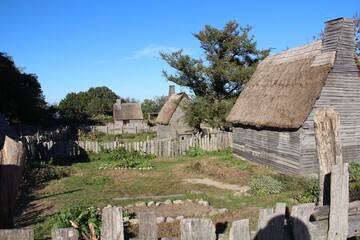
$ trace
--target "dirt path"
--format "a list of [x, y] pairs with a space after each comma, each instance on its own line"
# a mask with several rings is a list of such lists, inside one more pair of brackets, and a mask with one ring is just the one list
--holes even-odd
[[222, 189], [237, 191], [241, 192], [245, 192], [249, 190], [249, 187], [247, 186], [240, 186], [232, 184], [229, 184], [221, 182], [216, 181], [211, 179], [205, 178], [203, 179], [183, 179], [183, 181], [188, 182], [194, 184], [203, 184], [216, 187]]

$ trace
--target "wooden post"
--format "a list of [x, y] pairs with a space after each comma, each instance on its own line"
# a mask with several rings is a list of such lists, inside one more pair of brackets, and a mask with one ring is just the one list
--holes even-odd
[[65, 228], [55, 229], [55, 228], [51, 230], [52, 239], [55, 240], [77, 240], [79, 236], [78, 237], [78, 232], [76, 229], [72, 228]]
[[249, 221], [249, 219], [244, 219], [242, 220], [234, 221], [230, 230], [229, 239], [230, 240], [250, 240]]
[[262, 239], [275, 239], [282, 240], [284, 237], [284, 222], [285, 218], [286, 204], [284, 203], [277, 203], [276, 205], [275, 214], [273, 208], [261, 209], [259, 213], [258, 228], [259, 232], [258, 233], [257, 239], [261, 240]]
[[340, 164], [343, 162], [342, 157], [342, 149], [341, 147], [339, 130], [340, 124], [340, 119], [339, 115], [333, 109], [329, 108], [325, 108], [317, 111], [314, 121], [315, 130], [315, 134], [317, 153], [319, 165], [319, 181], [320, 187], [319, 206], [326, 205], [330, 205], [330, 174], [332, 165], [336, 164]]
[[102, 218], [101, 239], [103, 240], [124, 240], [124, 230], [123, 223], [122, 208], [120, 207], [113, 207], [109, 206], [102, 209]]
[[330, 208], [329, 225], [328, 240], [346, 239], [348, 234], [348, 220], [349, 198], [349, 181], [348, 163], [332, 165], [331, 180], [331, 201]]
[[180, 223], [181, 240], [215, 240], [216, 238], [215, 227], [211, 220], [206, 218], [202, 218], [204, 219], [182, 219]]
[[157, 240], [157, 227], [156, 216], [154, 212], [142, 212], [140, 213], [139, 228], [139, 240]]
[[297, 205], [292, 207], [291, 216], [291, 222], [293, 231], [293, 235], [295, 240], [307, 240], [318, 239], [314, 237], [314, 236], [316, 232], [316, 228], [309, 220], [311, 215], [315, 208], [315, 204], [313, 203], [309, 203], [307, 204], [303, 204]]
[[14, 140], [6, 136], [5, 137], [3, 148], [0, 153], [1, 154], [0, 161], [0, 229], [9, 229], [14, 227], [13, 218], [13, 214], [15, 202], [19, 184], [20, 184], [27, 155], [27, 151], [26, 146], [23, 142]]
[[21, 228], [17, 229], [1, 229], [0, 232], [0, 239], [7, 239], [11, 240], [13, 239], [29, 240], [33, 240], [34, 238], [34, 230], [31, 228]]

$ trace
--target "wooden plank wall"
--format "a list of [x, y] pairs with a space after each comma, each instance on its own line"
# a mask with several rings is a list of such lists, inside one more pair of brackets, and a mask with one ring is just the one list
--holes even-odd
[[337, 21], [327, 23], [324, 44], [321, 52], [333, 51], [337, 50], [337, 57], [333, 68], [329, 74], [326, 83], [322, 90], [320, 97], [315, 104], [313, 109], [304, 124], [301, 138], [302, 144], [302, 151], [301, 172], [305, 174], [317, 172], [317, 164], [314, 129], [313, 123], [315, 112], [320, 108], [330, 106], [340, 114], [340, 135], [343, 148], [343, 157], [345, 162], [354, 161], [360, 161], [360, 104], [360, 82], [359, 71], [354, 60], [354, 45], [353, 24], [352, 19], [340, 19]]
[[246, 159], [268, 166], [278, 169], [284, 172], [300, 173], [300, 135], [298, 131], [291, 132], [287, 132], [268, 130], [261, 130], [261, 131], [249, 128], [234, 127], [233, 134], [233, 152], [238, 155]]

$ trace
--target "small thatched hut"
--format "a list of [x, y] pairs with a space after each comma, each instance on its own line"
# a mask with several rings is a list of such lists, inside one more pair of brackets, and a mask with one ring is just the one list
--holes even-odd
[[157, 124], [157, 135], [158, 139], [163, 139], [183, 137], [183, 138], [192, 134], [193, 130], [184, 120], [185, 113], [183, 107], [189, 99], [186, 93], [181, 93], [175, 94], [174, 86], [170, 86], [169, 94], [169, 98], [161, 109], [156, 120]]
[[304, 174], [314, 173], [318, 171], [314, 127], [314, 114], [320, 108], [331, 105], [340, 115], [340, 135], [343, 147], [343, 157], [345, 161], [360, 161], [360, 78], [358, 62], [355, 56], [354, 31], [354, 23], [352, 19], [340, 18], [325, 23], [324, 39], [304, 46], [291, 49], [269, 56], [260, 63], [248, 84], [240, 95], [227, 118], [234, 126], [233, 150], [235, 154], [245, 158], [283, 171]]
[[123, 126], [135, 127], [136, 126], [142, 126], [143, 124], [143, 116], [141, 107], [141, 103], [123, 103], [122, 104], [121, 99], [117, 99], [116, 103], [113, 106], [113, 111], [114, 125], [122, 127]]

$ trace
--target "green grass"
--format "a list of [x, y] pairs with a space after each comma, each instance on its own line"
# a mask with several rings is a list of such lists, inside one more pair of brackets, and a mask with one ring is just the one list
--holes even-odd
[[[239, 214], [244, 218], [250, 218], [251, 227], [256, 228], [259, 208], [274, 207], [277, 202], [284, 202], [290, 207], [295, 203], [294, 196], [302, 192], [306, 184], [307, 178], [285, 174], [279, 174], [267, 168], [244, 161], [232, 155], [231, 151], [217, 151], [217, 152], [197, 154], [193, 156], [183, 156], [175, 158], [160, 158], [147, 160], [155, 167], [150, 170], [104, 170], [99, 168], [102, 164], [114, 161], [107, 158], [97, 158], [89, 157], [88, 161], [79, 161], [73, 160], [72, 164], [67, 163], [67, 167], [52, 165], [47, 166], [54, 171], [56, 178], [47, 180], [41, 187], [35, 186], [30, 190], [33, 201], [40, 200], [50, 202], [53, 209], [43, 216], [42, 220], [34, 224], [36, 239], [45, 239], [49, 236], [56, 214], [70, 207], [78, 207], [87, 208], [91, 206], [101, 209], [107, 205], [124, 206], [135, 203], [140, 200], [135, 197], [174, 195], [172, 194], [185, 194], [175, 199], [197, 199], [201, 198], [209, 201], [214, 208], [228, 208], [229, 213], [223, 217], [231, 219], [232, 214]], [[264, 196], [247, 196], [235, 197], [233, 191], [220, 189], [208, 185], [184, 183], [181, 178], [210, 178], [218, 181], [243, 185], [250, 184], [251, 180], [261, 176], [269, 174], [283, 184], [284, 189], [282, 193]], [[134, 199], [122, 200], [113, 200], [117, 198], [125, 197]], [[190, 194], [191, 190], [199, 192], [201, 194]], [[168, 198], [164, 197], [153, 201], [162, 201]], [[65, 168], [67, 174], [60, 174]], [[150, 201], [153, 199], [147, 199], [143, 201]]]

